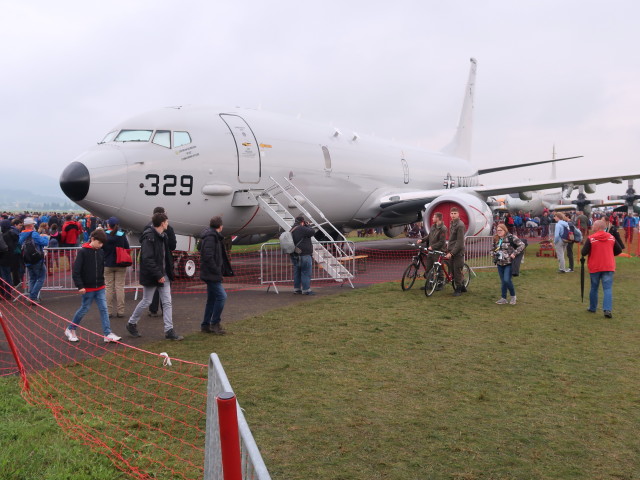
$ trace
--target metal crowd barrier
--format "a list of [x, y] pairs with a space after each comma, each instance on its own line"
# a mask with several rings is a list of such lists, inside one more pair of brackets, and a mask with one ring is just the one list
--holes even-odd
[[[78, 250], [82, 247], [54, 248], [44, 247], [47, 276], [42, 290], [49, 291], [73, 291], [77, 290], [72, 279], [72, 268], [76, 258]], [[138, 278], [139, 245], [131, 248], [131, 256], [133, 261], [133, 265], [127, 268], [125, 280], [125, 290], [136, 290], [141, 288]]]
[[471, 236], [469, 237], [465, 237], [465, 261], [473, 270], [478, 269], [495, 267], [491, 251], [493, 247], [493, 236]]
[[[290, 256], [282, 251], [279, 242], [274, 243], [266, 243], [261, 246], [260, 253], [260, 281], [262, 285], [269, 285], [268, 290], [272, 285], [278, 294], [276, 283], [293, 283], [293, 270]], [[311, 281], [334, 280], [341, 283], [345, 280], [336, 280], [325, 270], [314, 261], [312, 267]], [[342, 265], [355, 277], [358, 258], [352, 255], [341, 261]], [[334, 252], [333, 246], [336, 242], [318, 242], [330, 251]], [[354, 242], [348, 242], [350, 249], [342, 249], [345, 251], [354, 251]]]
[[[232, 388], [217, 354], [213, 353], [210, 356], [208, 372], [205, 449], [204, 470], [204, 480], [223, 479], [220, 437], [216, 397], [223, 392], [233, 392]], [[247, 423], [238, 402], [237, 404], [238, 428], [240, 436], [242, 475], [242, 480], [270, 480], [270, 476]]]

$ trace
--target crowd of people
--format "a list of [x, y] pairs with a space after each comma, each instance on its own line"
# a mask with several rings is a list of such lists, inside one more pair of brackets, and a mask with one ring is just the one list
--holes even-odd
[[[618, 231], [618, 225], [625, 229], [625, 241], [632, 242], [634, 230], [638, 225], [638, 216], [634, 214], [621, 214], [617, 212], [594, 212], [591, 219], [582, 211], [576, 211], [567, 215], [560, 211], [552, 212], [545, 210], [539, 218], [525, 215], [506, 213], [502, 215], [496, 215], [492, 229], [493, 238], [492, 253], [500, 281], [500, 297], [495, 303], [500, 305], [507, 304], [516, 305], [517, 299], [512, 277], [517, 274], [528, 241], [521, 237], [531, 233], [530, 229], [541, 229], [536, 234], [548, 239], [553, 224], [553, 243], [558, 263], [558, 273], [564, 274], [574, 272], [574, 244], [581, 246], [580, 252], [583, 258], [587, 258], [591, 283], [589, 312], [594, 313], [597, 309], [599, 284], [602, 284], [604, 293], [603, 310], [605, 318], [612, 318], [612, 296], [613, 274], [615, 270], [614, 257], [626, 249]], [[454, 207], [451, 211], [450, 231], [448, 245], [444, 240], [447, 235], [447, 228], [442, 221], [442, 214], [438, 212], [433, 215], [431, 226], [429, 233], [421, 232], [417, 243], [424, 243], [429, 251], [447, 249], [448, 268], [452, 269], [454, 279], [454, 297], [467, 291], [462, 282], [462, 265], [460, 258], [464, 259], [464, 245], [460, 256], [460, 246], [458, 241], [460, 225], [458, 209]], [[431, 268], [431, 257], [427, 255], [426, 272]], [[528, 222], [536, 223], [527, 227]]]
[[[110, 318], [125, 316], [125, 276], [127, 267], [131, 264], [130, 245], [117, 217], [104, 220], [91, 216], [22, 214], [15, 216], [5, 212], [1, 218], [0, 253], [0, 293], [2, 298], [11, 298], [10, 286], [19, 288], [26, 270], [29, 281], [27, 300], [33, 304], [40, 303], [40, 292], [47, 274], [47, 262], [59, 261], [67, 252], [58, 249], [48, 256], [44, 256], [44, 247], [53, 248], [78, 247], [71, 269], [73, 282], [82, 298], [81, 304], [63, 333], [70, 342], [80, 341], [75, 331], [94, 302], [99, 311], [105, 342], [118, 341], [122, 338], [111, 331]], [[126, 324], [126, 330], [132, 337], [141, 337], [138, 324], [144, 311], [149, 307], [148, 316], [157, 316], [158, 308], [162, 311], [165, 339], [178, 341], [184, 338], [175, 331], [172, 315], [171, 282], [175, 279], [173, 253], [176, 248], [176, 238], [164, 208], [156, 207], [140, 238], [139, 281], [143, 288], [143, 298], [136, 306]], [[226, 293], [222, 285], [223, 277], [233, 275], [222, 233], [222, 218], [216, 215], [200, 235], [200, 279], [207, 284], [207, 298], [201, 328], [202, 332], [222, 335], [226, 333], [221, 324], [221, 316], [226, 300]]]
[[[3, 241], [7, 247], [0, 257], [0, 277], [9, 285], [16, 287], [20, 286], [26, 270], [29, 279], [28, 296], [30, 302], [35, 303], [40, 303], [40, 291], [46, 278], [47, 273], [51, 272], [53, 263], [59, 261], [58, 257], [51, 256], [46, 259], [41, 250], [45, 247], [55, 248], [70, 247], [77, 247], [88, 241], [92, 232], [99, 228], [104, 228], [102, 220], [92, 215], [62, 214], [54, 212], [48, 213], [26, 213], [15, 215], [5, 211], [0, 216], [0, 228]], [[21, 248], [26, 242], [29, 247], [33, 244], [39, 255], [30, 256], [26, 261]], [[0, 287], [0, 297], [8, 297], [9, 293], [2, 283]]]
[[[0, 297], [10, 297], [10, 289], [4, 285], [19, 287], [26, 271], [28, 275], [28, 301], [40, 304], [40, 291], [51, 266], [65, 256], [64, 250], [45, 256], [42, 248], [80, 247], [72, 266], [72, 279], [82, 298], [81, 305], [64, 333], [70, 342], [79, 341], [75, 331], [93, 302], [98, 305], [105, 343], [122, 339], [110, 330], [110, 318], [125, 316], [125, 275], [129, 264], [120, 260], [119, 251], [129, 251], [130, 245], [117, 217], [105, 220], [89, 215], [32, 214], [14, 215], [4, 212], [0, 219], [0, 278]], [[500, 280], [500, 295], [497, 304], [516, 304], [517, 299], [513, 279], [527, 244], [525, 236], [533, 234], [549, 237], [553, 225], [553, 243], [558, 261], [558, 273], [574, 272], [574, 244], [580, 245], [582, 257], [587, 257], [591, 281], [589, 313], [597, 309], [599, 283], [603, 284], [604, 296], [603, 310], [606, 317], [612, 318], [612, 288], [615, 265], [613, 258], [626, 248], [617, 228], [623, 228], [626, 242], [633, 242], [634, 229], [638, 226], [638, 215], [594, 212], [591, 218], [579, 210], [570, 215], [545, 210], [538, 218], [523, 213], [498, 215], [494, 218], [492, 252]], [[138, 323], [147, 308], [149, 316], [162, 315], [166, 339], [183, 340], [175, 331], [172, 315], [171, 283], [174, 279], [173, 252], [176, 248], [176, 236], [163, 207], [156, 207], [140, 238], [140, 252], [139, 281], [143, 288], [143, 295], [126, 324], [126, 330], [132, 337], [139, 337]], [[233, 275], [222, 231], [222, 218], [216, 215], [200, 235], [200, 279], [207, 284], [207, 299], [201, 325], [201, 332], [222, 335], [226, 333], [220, 323], [227, 296], [223, 286], [223, 277]], [[464, 239], [465, 227], [455, 206], [450, 213], [449, 229], [445, 226], [441, 212], [434, 213], [428, 235], [421, 224], [410, 229], [429, 250], [444, 250], [454, 281], [454, 297], [466, 292], [462, 277], [465, 252]], [[295, 294], [312, 295], [311, 280], [314, 229], [301, 216], [296, 218], [290, 233], [296, 248], [291, 258]]]

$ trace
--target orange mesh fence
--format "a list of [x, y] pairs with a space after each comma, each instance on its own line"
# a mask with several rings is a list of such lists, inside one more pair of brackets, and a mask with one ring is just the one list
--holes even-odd
[[[11, 287], [11, 299], [0, 301], [0, 375], [21, 373], [24, 384], [24, 396], [30, 402], [43, 405], [50, 409], [61, 426], [72, 435], [111, 458], [115, 466], [134, 478], [147, 479], [194, 479], [203, 477], [207, 392], [207, 366], [175, 359], [168, 366], [166, 356], [119, 343], [105, 343], [102, 335], [79, 326], [77, 331], [80, 342], [69, 343], [61, 333], [70, 321], [35, 303]], [[400, 280], [416, 249], [407, 245], [405, 250], [393, 250], [359, 247], [353, 260], [354, 284], [369, 284]], [[261, 261], [260, 252], [231, 255], [235, 277], [225, 280], [225, 288], [230, 291], [261, 286]], [[172, 293], [204, 292], [205, 284], [198, 279], [199, 258], [190, 254], [185, 258], [177, 258], [178, 267], [185, 269], [172, 285]], [[68, 261], [57, 261], [58, 276], [49, 276], [62, 285], [62, 275], [70, 276]], [[129, 278], [137, 277], [134, 266]], [[64, 256], [68, 258], [73, 254], [67, 251]], [[336, 283], [331, 280], [324, 280], [326, 284]]]
[[[59, 334], [70, 322], [39, 305], [32, 304], [16, 291], [12, 289], [13, 300], [0, 302], [0, 319], [3, 335], [0, 341], [2, 374], [22, 372], [24, 385], [23, 392], [26, 401], [48, 407], [62, 428], [94, 449], [106, 454], [118, 468], [134, 478], [147, 479], [199, 479], [203, 477], [206, 413], [207, 366], [172, 358], [170, 367], [165, 356], [118, 343], [104, 343], [103, 336], [78, 326], [79, 343], [70, 343]], [[13, 360], [12, 349], [18, 353], [19, 365]]]

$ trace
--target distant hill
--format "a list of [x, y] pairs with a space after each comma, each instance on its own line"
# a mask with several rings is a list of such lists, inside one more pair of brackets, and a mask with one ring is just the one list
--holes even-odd
[[58, 179], [41, 174], [9, 168], [2, 168], [2, 183], [4, 187], [0, 189], [0, 210], [14, 211], [35, 210], [39, 211], [60, 210], [84, 210], [66, 197], [60, 189]]

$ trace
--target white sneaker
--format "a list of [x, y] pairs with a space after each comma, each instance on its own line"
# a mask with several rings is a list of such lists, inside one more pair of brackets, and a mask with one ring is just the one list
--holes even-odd
[[506, 304], [508, 303], [506, 299], [507, 298], [500, 298], [499, 300], [494, 303], [499, 304]]
[[110, 333], [106, 336], [104, 338], [104, 342], [107, 343], [113, 342], [117, 342], [121, 340], [121, 337], [118, 336], [112, 332], [113, 333]]
[[75, 332], [75, 330], [72, 330], [68, 328], [66, 328], [64, 332], [66, 334], [65, 335], [70, 342], [78, 342], [79, 340]]
[[509, 303], [512, 305], [516, 305], [516, 296], [512, 296]]

